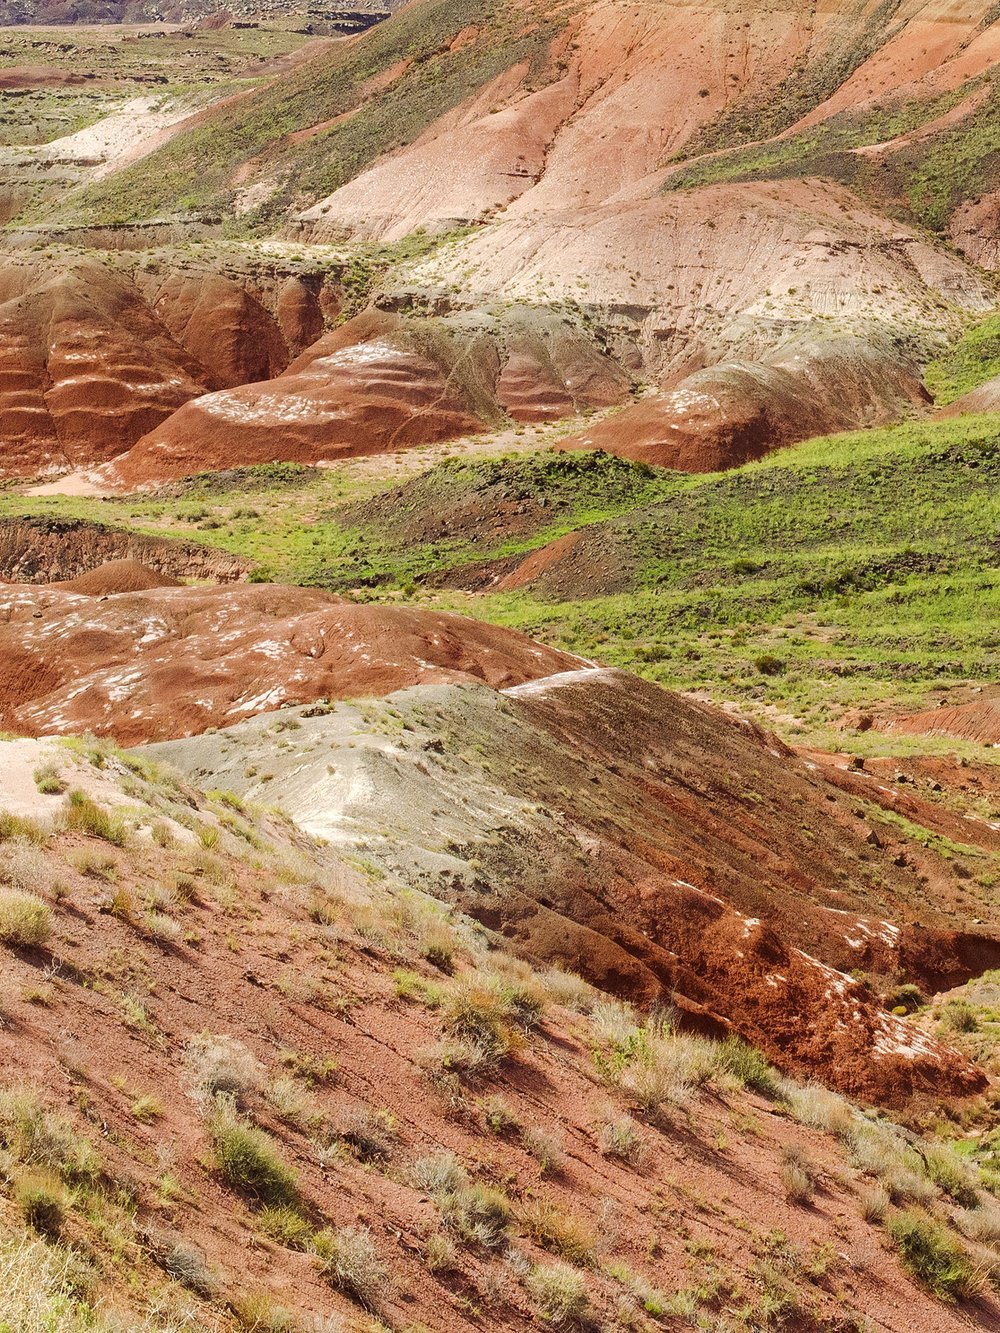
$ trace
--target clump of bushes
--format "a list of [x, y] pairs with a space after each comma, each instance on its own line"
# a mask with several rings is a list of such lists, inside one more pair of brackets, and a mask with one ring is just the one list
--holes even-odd
[[888, 1221], [888, 1231], [906, 1267], [940, 1299], [951, 1302], [970, 1298], [978, 1289], [979, 1283], [975, 1269], [968, 1254], [943, 1226], [919, 1210], [907, 1210]]
[[215, 1034], [205, 1031], [192, 1037], [187, 1044], [184, 1056], [184, 1062], [192, 1077], [197, 1092], [206, 1096], [225, 1095], [240, 1103], [251, 1093], [259, 1091], [264, 1084], [264, 1067], [242, 1042], [223, 1034]]
[[54, 763], [48, 763], [35, 770], [33, 777], [39, 793], [45, 795], [62, 795], [68, 786]]
[[566, 1264], [537, 1265], [529, 1274], [526, 1283], [529, 1292], [535, 1302], [541, 1317], [554, 1328], [568, 1329], [584, 1327], [590, 1320], [592, 1309], [586, 1282], [581, 1274]]
[[524, 1033], [538, 1024], [544, 1011], [544, 996], [540, 990], [526, 984], [501, 978], [473, 975], [458, 981], [446, 998], [444, 1008], [446, 1029], [452, 1036], [469, 1045], [481, 1055], [480, 1068], [498, 1062], [516, 1050]]
[[782, 1154], [781, 1179], [786, 1196], [790, 1202], [804, 1204], [810, 1201], [816, 1188], [812, 1166], [800, 1151], [793, 1147], [787, 1147]]
[[66, 1192], [59, 1178], [49, 1171], [35, 1170], [26, 1173], [17, 1179], [14, 1189], [15, 1204], [24, 1221], [36, 1231], [51, 1238], [57, 1237], [61, 1230], [66, 1212]]
[[100, 1160], [89, 1141], [81, 1136], [76, 1126], [66, 1117], [47, 1109], [33, 1090], [23, 1087], [0, 1089], [0, 1145], [17, 1161], [27, 1166], [48, 1168], [56, 1172], [67, 1183], [92, 1183], [101, 1173]]
[[500, 1191], [478, 1184], [463, 1186], [441, 1199], [442, 1220], [458, 1239], [485, 1249], [496, 1249], [506, 1243], [512, 1219], [511, 1205], [506, 1195]]
[[387, 1295], [390, 1279], [388, 1271], [381, 1262], [368, 1228], [348, 1228], [321, 1231], [314, 1238], [313, 1247], [321, 1262], [322, 1272], [334, 1288], [350, 1296], [367, 1310], [375, 1310], [379, 1301]]
[[127, 830], [121, 819], [112, 816], [95, 802], [80, 789], [70, 791], [64, 815], [64, 824], [67, 829], [100, 839], [119, 847], [124, 846], [127, 840]]
[[634, 1165], [640, 1164], [646, 1154], [647, 1146], [640, 1132], [637, 1122], [629, 1115], [610, 1117], [601, 1127], [598, 1133], [598, 1145], [603, 1155], [617, 1158], [622, 1161]]
[[44, 944], [51, 934], [52, 925], [51, 912], [47, 904], [35, 895], [15, 889], [0, 889], [0, 943], [21, 947], [36, 947]]
[[586, 1224], [574, 1215], [562, 1209], [550, 1199], [542, 1197], [528, 1204], [523, 1211], [522, 1219], [528, 1233], [536, 1243], [565, 1260], [578, 1264], [590, 1263], [597, 1242], [594, 1234]]
[[220, 1176], [229, 1184], [263, 1205], [296, 1207], [300, 1200], [296, 1173], [281, 1159], [268, 1135], [255, 1127], [238, 1114], [235, 1103], [230, 1097], [218, 1097], [209, 1120], [209, 1132], [215, 1155], [215, 1165]]
[[780, 1080], [775, 1070], [761, 1053], [740, 1038], [728, 1036], [717, 1047], [717, 1060], [719, 1068], [727, 1072], [741, 1084], [770, 1099], [778, 1098], [780, 1091]]

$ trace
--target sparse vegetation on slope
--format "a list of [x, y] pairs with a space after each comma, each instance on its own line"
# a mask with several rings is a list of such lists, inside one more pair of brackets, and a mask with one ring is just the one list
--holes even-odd
[[[233, 178], [238, 168], [273, 182], [269, 198], [239, 222], [239, 230], [271, 229], [293, 205], [304, 206], [326, 196], [382, 154], [411, 142], [431, 123], [511, 66], [525, 59], [542, 75], [548, 41], [564, 20], [544, 18], [526, 26], [524, 13], [508, 8], [504, 0], [484, 6], [471, 0], [426, 0], [399, 13], [354, 43], [333, 48], [272, 88], [266, 88], [182, 134], [143, 161], [117, 174], [112, 182], [91, 187], [73, 204], [77, 215], [91, 221], [133, 220], [174, 212], [178, 204], [185, 210], [229, 208], [235, 191]], [[474, 31], [475, 39], [453, 51], [450, 44], [463, 29]], [[376, 81], [393, 69], [397, 73], [379, 89]]]
[[[319, 1316], [365, 1330], [372, 1311], [389, 1327], [405, 1318], [444, 1333], [474, 1319], [486, 1329], [521, 1330], [698, 1315], [718, 1328], [769, 1322], [777, 1299], [821, 1330], [863, 1320], [876, 1291], [906, 1292], [907, 1318], [937, 1329], [959, 1327], [868, 1236], [862, 1204], [873, 1179], [892, 1180], [894, 1194], [875, 1213], [914, 1272], [941, 1300], [966, 1299], [988, 1240], [984, 1227], [973, 1241], [954, 1229], [945, 1196], [901, 1131], [834, 1098], [838, 1114], [818, 1113], [815, 1093], [778, 1080], [759, 1054], [691, 1037], [606, 999], [566, 973], [539, 972], [505, 954], [487, 931], [392, 882], [353, 872], [270, 813], [202, 794], [107, 744], [75, 747], [61, 766], [97, 807], [114, 797], [129, 833], [116, 855], [115, 889], [129, 893], [131, 913], [105, 912], [109, 884], [73, 871], [72, 854], [100, 837], [53, 820], [23, 850], [50, 868], [44, 899], [52, 920], [44, 1000], [38, 998], [38, 961], [6, 945], [0, 1043], [10, 1076], [0, 1092], [1, 1321], [21, 1330], [151, 1330], [305, 1329]], [[447, 1070], [413, 1055], [447, 1034], [493, 1045], [491, 1062]], [[792, 1242], [780, 1229], [790, 1189], [803, 1198], [800, 1174], [822, 1195], [856, 1206], [803, 1212], [805, 1231]], [[168, 954], [142, 932], [140, 906], [151, 901], [178, 922], [181, 938]], [[311, 1000], [288, 986], [284, 959], [293, 948], [299, 975], [314, 980]], [[233, 821], [206, 852], [196, 834], [226, 811]], [[427, 945], [447, 942], [453, 977], [426, 961]], [[73, 1046], [52, 1045], [50, 1027], [71, 1017]], [[401, 963], [425, 986], [400, 993], [393, 979]], [[866, 1255], [864, 1271], [836, 1260], [841, 1247]], [[970, 1166], [977, 1190], [990, 1199], [991, 1179]], [[168, 824], [171, 840], [146, 841], [146, 830]], [[604, 1105], [593, 1102], [595, 1072], [608, 1086]], [[678, 1089], [667, 1115], [658, 1088]], [[879, 1150], [854, 1155], [876, 1133]], [[904, 1166], [922, 1186], [901, 1187]], [[240, 1038], [218, 1030], [239, 1021]]]

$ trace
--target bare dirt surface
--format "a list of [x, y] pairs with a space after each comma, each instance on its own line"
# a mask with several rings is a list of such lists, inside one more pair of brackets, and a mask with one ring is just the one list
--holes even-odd
[[191, 579], [223, 583], [244, 578], [249, 566], [239, 558], [192, 542], [145, 536], [119, 528], [72, 519], [16, 518], [0, 520], [0, 580], [16, 583], [46, 584], [92, 576], [98, 581], [106, 577], [107, 566], [138, 565], [149, 571], [144, 577], [161, 576], [171, 581]]

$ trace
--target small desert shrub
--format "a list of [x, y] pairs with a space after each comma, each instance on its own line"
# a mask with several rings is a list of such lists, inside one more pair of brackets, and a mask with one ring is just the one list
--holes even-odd
[[199, 823], [196, 829], [196, 834], [201, 845], [207, 850], [212, 850], [217, 846], [220, 836], [220, 831], [218, 827], [214, 825], [206, 823]]
[[562, 1137], [555, 1131], [538, 1125], [526, 1127], [522, 1133], [522, 1144], [538, 1163], [542, 1174], [556, 1174], [564, 1170], [566, 1158]]
[[323, 1274], [334, 1288], [350, 1296], [366, 1309], [374, 1311], [380, 1299], [387, 1294], [390, 1280], [389, 1272], [380, 1261], [370, 1233], [366, 1228], [343, 1228], [319, 1232], [314, 1239], [314, 1248], [320, 1260]]
[[879, 1224], [883, 1222], [891, 1203], [891, 1199], [888, 1191], [881, 1183], [875, 1182], [859, 1188], [858, 1195], [859, 1209], [863, 1218], [870, 1223]]
[[612, 999], [600, 999], [593, 1005], [591, 1013], [592, 1024], [598, 1036], [615, 1048], [624, 1047], [634, 1038], [638, 1025], [637, 1013], [630, 1004]]
[[420, 955], [430, 964], [447, 975], [451, 975], [454, 970], [455, 939], [453, 933], [444, 925], [428, 929], [424, 937]]
[[501, 1135], [508, 1133], [520, 1128], [520, 1123], [515, 1112], [503, 1095], [495, 1094], [482, 1099], [479, 1104], [485, 1126], [494, 1134]]
[[599, 1073], [606, 1082], [626, 1095], [652, 1119], [661, 1118], [667, 1105], [683, 1106], [690, 1100], [697, 1088], [709, 1079], [717, 1066], [718, 1045], [701, 1037], [672, 1032], [669, 1015], [653, 1014], [642, 1027], [621, 1025], [611, 1038], [610, 1050], [595, 1052], [595, 1061]]
[[928, 1148], [924, 1155], [925, 1172], [930, 1180], [962, 1207], [971, 1208], [975, 1207], [979, 1200], [975, 1177], [967, 1164], [960, 1159], [952, 1150], [944, 1146]]
[[59, 1178], [49, 1171], [29, 1171], [17, 1179], [14, 1189], [15, 1204], [23, 1220], [36, 1231], [50, 1237], [58, 1236], [64, 1221], [67, 1201], [65, 1190]]
[[966, 1237], [977, 1243], [1000, 1250], [1000, 1210], [994, 1205], [985, 1205], [961, 1212], [958, 1217], [958, 1225]]
[[100, 1161], [90, 1142], [81, 1136], [76, 1126], [64, 1116], [46, 1109], [37, 1094], [23, 1087], [0, 1090], [0, 1145], [24, 1165], [51, 1168], [69, 1182], [93, 1182], [101, 1173]]
[[456, 1037], [446, 1037], [434, 1045], [421, 1051], [418, 1057], [421, 1064], [433, 1078], [441, 1074], [462, 1075], [472, 1078], [485, 1076], [495, 1069], [499, 1059], [494, 1042], [485, 1045], [471, 1039]]
[[322, 1114], [310, 1092], [292, 1077], [282, 1077], [272, 1081], [267, 1087], [266, 1096], [268, 1101], [283, 1120], [309, 1128], [315, 1128], [322, 1120]]
[[183, 929], [180, 924], [167, 914], [151, 910], [143, 913], [141, 920], [144, 931], [152, 939], [163, 944], [176, 944], [183, 937]]
[[573, 1012], [588, 1013], [592, 1010], [597, 994], [595, 990], [590, 984], [574, 973], [557, 968], [552, 968], [541, 974], [539, 979], [552, 1001]]
[[849, 1106], [843, 1098], [819, 1084], [813, 1083], [802, 1085], [787, 1082], [782, 1085], [782, 1092], [797, 1120], [803, 1125], [841, 1135], [846, 1133], [851, 1123], [852, 1113]]
[[444, 1231], [436, 1231], [428, 1238], [424, 1254], [425, 1264], [430, 1273], [441, 1273], [453, 1271], [458, 1267], [458, 1251], [452, 1239]]
[[163, 821], [156, 821], [151, 825], [150, 834], [153, 843], [161, 848], [167, 848], [173, 845], [174, 841], [174, 836], [168, 824]]
[[906, 1267], [940, 1299], [951, 1302], [968, 1298], [975, 1293], [977, 1286], [975, 1270], [967, 1253], [943, 1226], [919, 1211], [909, 1210], [888, 1221], [888, 1231]]
[[313, 1231], [309, 1222], [296, 1208], [285, 1205], [265, 1206], [258, 1214], [257, 1223], [259, 1229], [262, 1233], [285, 1247], [295, 1250], [306, 1250], [312, 1239]]
[[475, 1184], [462, 1187], [442, 1201], [442, 1221], [462, 1241], [489, 1249], [497, 1248], [505, 1244], [512, 1219], [512, 1210], [507, 1196], [501, 1192], [482, 1185]]
[[789, 1201], [804, 1204], [811, 1199], [815, 1190], [815, 1183], [812, 1167], [800, 1151], [794, 1148], [786, 1148], [784, 1151], [780, 1175], [783, 1188]]
[[131, 1113], [135, 1119], [143, 1123], [150, 1122], [160, 1118], [163, 1114], [163, 1107], [159, 1099], [153, 1096], [141, 1096], [131, 1105]]
[[553, 1327], [558, 1329], [582, 1327], [589, 1321], [592, 1311], [588, 1290], [583, 1276], [572, 1268], [564, 1264], [539, 1265], [529, 1272], [526, 1284], [541, 1317]]
[[543, 1010], [543, 1000], [527, 986], [496, 977], [473, 976], [458, 981], [445, 1000], [445, 1024], [450, 1034], [481, 1052], [483, 1063], [497, 1063], [518, 1048], [518, 1029], [523, 1031], [537, 1024]]
[[164, 1271], [176, 1281], [206, 1299], [214, 1299], [218, 1293], [219, 1281], [217, 1273], [207, 1264], [203, 1255], [179, 1243], [171, 1246], [167, 1251], [163, 1260]]
[[119, 847], [124, 846], [127, 840], [127, 830], [120, 818], [114, 817], [98, 805], [80, 789], [74, 789], [69, 794], [64, 817], [64, 824], [67, 829], [100, 839]]
[[[97, 852], [89, 848], [83, 848], [72, 851], [67, 858], [70, 864], [79, 874], [88, 878], [110, 882], [114, 880], [118, 871], [118, 863], [113, 855]], [[113, 914], [119, 915], [114, 910], [114, 904], [112, 905]], [[130, 903], [131, 895], [127, 895]]]
[[422, 1190], [433, 1198], [441, 1198], [455, 1193], [468, 1184], [467, 1173], [455, 1155], [449, 1152], [441, 1152], [422, 1157], [413, 1164], [412, 1173], [415, 1184]]
[[242, 1042], [223, 1034], [213, 1034], [206, 1031], [192, 1037], [187, 1044], [183, 1060], [191, 1074], [198, 1092], [207, 1096], [226, 1094], [239, 1102], [249, 1094], [260, 1090], [264, 1081], [263, 1066]]
[[410, 969], [398, 968], [393, 971], [394, 990], [397, 998], [417, 1001], [433, 1009], [439, 1008], [442, 1002], [442, 991], [440, 986], [426, 979]]
[[561, 1258], [577, 1264], [586, 1264], [591, 1261], [596, 1243], [596, 1236], [581, 1219], [562, 1209], [549, 1198], [540, 1198], [530, 1203], [524, 1208], [521, 1218], [527, 1232], [537, 1244]]
[[398, 1143], [398, 1134], [393, 1117], [388, 1112], [381, 1112], [374, 1115], [364, 1108], [358, 1108], [342, 1114], [333, 1131], [335, 1137], [350, 1147], [356, 1157], [363, 1162], [384, 1162], [390, 1159]]
[[690, 1309], [679, 1309], [676, 1297], [683, 1294], [677, 1292], [673, 1298], [669, 1297], [642, 1275], [633, 1271], [623, 1264], [617, 1263], [608, 1266], [608, 1274], [623, 1285], [645, 1312], [658, 1320], [666, 1314], [677, 1316], [697, 1313], [697, 1302], [692, 1300]]
[[52, 925], [50, 910], [46, 903], [34, 895], [11, 889], [0, 889], [0, 943], [21, 947], [38, 946], [45, 943], [51, 933]]
[[230, 1308], [234, 1317], [235, 1327], [242, 1333], [295, 1333], [297, 1322], [288, 1310], [276, 1304], [274, 1299], [267, 1291], [254, 1291], [231, 1298]]
[[614, 1157], [634, 1165], [640, 1163], [646, 1154], [647, 1149], [637, 1123], [632, 1117], [626, 1115], [609, 1119], [602, 1126], [598, 1134], [598, 1145], [603, 1155]]
[[718, 1066], [736, 1079], [743, 1085], [770, 1099], [776, 1098], [779, 1093], [779, 1080], [775, 1070], [758, 1050], [736, 1037], [729, 1036], [722, 1041], [715, 1052]]
[[40, 824], [33, 820], [5, 811], [0, 810], [0, 843], [16, 839], [22, 839], [38, 845], [44, 844], [47, 840], [47, 834]]
[[887, 994], [884, 999], [885, 1006], [889, 1011], [911, 1013], [916, 1011], [926, 1003], [925, 997], [918, 986], [912, 983], [905, 983], [898, 986]]
[[54, 763], [47, 763], [36, 769], [33, 776], [37, 788], [40, 794], [47, 795], [62, 795], [68, 786]]
[[279, 1156], [269, 1136], [239, 1116], [233, 1100], [218, 1097], [209, 1120], [209, 1132], [215, 1153], [216, 1167], [221, 1177], [229, 1184], [262, 1204], [276, 1206], [296, 1206], [299, 1198], [296, 1174]]
[[851, 1163], [865, 1173], [874, 1177], [884, 1185], [894, 1203], [929, 1202], [936, 1196], [936, 1188], [920, 1171], [922, 1164], [918, 1156], [904, 1142], [895, 1128], [884, 1123], [855, 1119], [844, 1136]]
[[943, 1005], [939, 1012], [939, 1020], [943, 1028], [947, 1031], [966, 1034], [976, 1032], [979, 1026], [975, 1009], [965, 1000], [950, 1000]]
[[0, 843], [0, 882], [14, 889], [33, 894], [40, 895], [51, 886], [53, 891], [51, 866], [44, 852], [33, 843], [19, 839], [6, 843]]

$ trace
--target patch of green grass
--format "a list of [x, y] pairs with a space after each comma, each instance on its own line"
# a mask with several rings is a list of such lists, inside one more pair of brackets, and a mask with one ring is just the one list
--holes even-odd
[[269, 1136], [238, 1115], [231, 1103], [221, 1099], [214, 1109], [209, 1124], [209, 1131], [215, 1154], [216, 1167], [221, 1177], [229, 1184], [262, 1204], [272, 1208], [295, 1207], [300, 1199], [296, 1174], [280, 1157]]
[[1000, 373], [1000, 315], [991, 315], [967, 330], [955, 346], [944, 356], [928, 364], [925, 370], [925, 383], [938, 405], [947, 405]]
[[888, 1220], [887, 1229], [905, 1265], [935, 1296], [944, 1301], [953, 1302], [967, 1298], [975, 1292], [975, 1274], [969, 1255], [946, 1229], [927, 1215], [916, 1210], [908, 1210]]
[[[813, 439], [724, 474], [692, 475], [645, 469], [600, 455], [546, 452], [493, 459], [451, 460], [394, 489], [335, 469], [303, 486], [254, 494], [259, 521], [229, 521], [197, 538], [250, 560], [272, 578], [350, 592], [364, 599], [398, 601], [402, 589], [426, 604], [516, 628], [557, 647], [630, 670], [672, 688], [693, 689], [788, 716], [776, 722], [786, 733], [821, 744], [905, 754], [915, 743], [904, 735], [869, 732], [850, 738], [835, 729], [843, 711], [891, 703], [920, 707], [934, 688], [994, 680], [1000, 618], [1000, 580], [996, 560], [1000, 419], [984, 414]], [[542, 587], [472, 593], [436, 587], [441, 574], [531, 552], [574, 530], [593, 577], [566, 580], [551, 597]], [[138, 496], [109, 502], [80, 498], [0, 496], [0, 515], [28, 512], [116, 521], [136, 531], [191, 536], [183, 516], [196, 500]], [[214, 492], [213, 511], [221, 516], [247, 499], [241, 490]], [[519, 511], [513, 528], [475, 523], [476, 513], [494, 513]], [[920, 750], [963, 751], [963, 742], [920, 738]], [[782, 670], [762, 670], [774, 658]]]
[[[846, 110], [787, 138], [770, 138], [785, 128], [767, 116], [760, 127], [766, 132], [752, 137], [767, 141], [732, 148], [700, 158], [668, 176], [663, 188], [669, 192], [723, 182], [826, 176], [853, 181], [866, 163], [852, 151], [860, 147], [884, 143], [913, 130], [947, 112], [972, 91], [972, 83], [930, 99], [888, 103], [872, 107], [861, 113]], [[706, 150], [698, 140], [689, 147], [687, 157]]]

